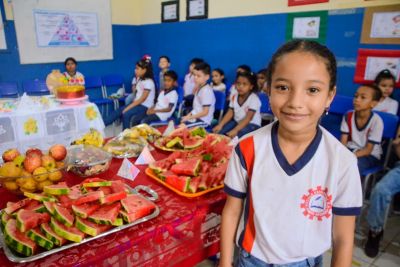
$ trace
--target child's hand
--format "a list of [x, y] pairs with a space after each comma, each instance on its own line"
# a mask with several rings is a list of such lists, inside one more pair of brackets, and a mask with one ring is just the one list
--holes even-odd
[[237, 137], [238, 131], [234, 130], [232, 130], [227, 133], [225, 134], [231, 138], [234, 138], [236, 135]]
[[131, 109], [128, 107], [127, 107], [123, 109], [122, 114], [124, 114], [129, 110]]
[[213, 133], [219, 133], [222, 129], [223, 128], [219, 125], [218, 125], [212, 129]]
[[150, 115], [155, 114], [155, 110], [154, 107], [152, 107], [148, 109], [146, 113], [148, 115]]
[[189, 114], [187, 115], [182, 117], [181, 122], [185, 122], [190, 120], [191, 118], [191, 114]]

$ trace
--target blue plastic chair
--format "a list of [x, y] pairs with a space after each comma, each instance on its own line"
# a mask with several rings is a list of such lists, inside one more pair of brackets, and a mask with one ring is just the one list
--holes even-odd
[[29, 95], [37, 96], [44, 95], [49, 95], [50, 93], [44, 80], [34, 79], [36, 80], [32, 80], [24, 81], [23, 84], [24, 91]]
[[223, 114], [225, 106], [226, 94], [223, 92], [214, 90], [213, 89], [216, 100], [215, 105], [215, 112], [218, 113], [218, 122], [220, 122], [223, 116]]
[[0, 97], [5, 98], [17, 98], [18, 96], [18, 88], [17, 83], [13, 82], [0, 82]]
[[267, 95], [265, 93], [261, 92], [259, 93], [258, 94], [259, 98], [261, 102], [261, 104], [260, 113], [265, 114], [272, 114], [272, 111], [269, 104], [269, 99]]
[[[115, 93], [119, 90], [117, 89], [123, 88], [125, 92], [125, 88], [123, 76], [122, 76], [118, 74], [110, 74], [102, 77], [104, 94], [105, 98], [110, 97], [111, 94]], [[120, 105], [120, 102], [124, 102], [126, 98], [125, 94], [124, 96], [121, 97], [117, 99], [114, 99], [114, 104], [116, 110]]]
[[[89, 100], [97, 105], [100, 109], [102, 116], [103, 116], [108, 113], [108, 109], [109, 105], [113, 105], [115, 103], [110, 99], [105, 98], [103, 86], [101, 77], [99, 76], [88, 76], [86, 77], [85, 78], [85, 90], [88, 96], [89, 96]], [[105, 106], [106, 110], [104, 112], [104, 108]]]

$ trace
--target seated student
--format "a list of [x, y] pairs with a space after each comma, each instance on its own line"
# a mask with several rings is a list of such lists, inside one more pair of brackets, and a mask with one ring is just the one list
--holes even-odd
[[122, 116], [123, 125], [123, 129], [129, 128], [140, 123], [141, 119], [146, 115], [147, 109], [153, 106], [155, 97], [155, 91], [154, 78], [152, 66], [150, 57], [145, 57], [147, 58], [142, 59], [136, 63], [135, 74], [137, 78], [137, 82], [133, 93], [135, 97], [133, 102], [120, 108], [104, 119], [105, 126], [109, 125]]
[[159, 78], [159, 86], [158, 91], [160, 91], [164, 89], [164, 74], [169, 70], [170, 64], [170, 60], [168, 56], [167, 56], [164, 55], [159, 57], [159, 65], [158, 65], [160, 69]]
[[[236, 74], [237, 74], [241, 72], [251, 72], [251, 68], [247, 65], [239, 65], [236, 70]], [[232, 85], [229, 90], [227, 96], [228, 101], [230, 101], [231, 97], [236, 94], [237, 94], [237, 90], [236, 89], [235, 84], [232, 84]], [[236, 81], [236, 76], [235, 79]]]
[[[379, 251], [379, 245], [382, 238], [383, 237], [385, 216], [386, 211], [389, 207], [392, 197], [400, 191], [400, 164], [399, 164], [382, 178], [374, 187], [371, 193], [370, 200], [370, 204], [367, 216], [367, 220], [369, 227], [369, 232], [367, 241], [364, 250], [366, 255], [373, 258], [376, 257]], [[393, 142], [397, 156], [400, 158], [400, 130], [399, 128], [397, 138]]]
[[378, 73], [378, 74], [375, 79], [374, 83], [382, 92], [382, 96], [379, 102], [375, 107], [374, 110], [390, 113], [396, 115], [397, 115], [398, 108], [399, 104], [396, 100], [390, 97], [393, 92], [395, 85], [396, 80], [395, 78], [389, 70], [385, 69]]
[[224, 73], [222, 69], [217, 68], [212, 71], [212, 81], [210, 84], [213, 90], [224, 92], [225, 92], [226, 88], [225, 81]]
[[267, 94], [268, 93], [267, 90], [266, 82], [267, 78], [266, 76], [267, 74], [267, 69], [261, 69], [257, 74], [257, 81], [258, 89], [262, 92]]
[[363, 85], [358, 88], [353, 101], [354, 111], [349, 111], [343, 118], [341, 125], [341, 130], [342, 134], [341, 138], [341, 142], [349, 148], [358, 158], [358, 167], [361, 174], [364, 170], [379, 165], [382, 152], [381, 143], [383, 132], [383, 122], [379, 115], [372, 112], [372, 109], [376, 106], [382, 95], [381, 91], [374, 85]]
[[261, 125], [261, 117], [260, 112], [261, 102], [256, 93], [257, 91], [257, 79], [254, 73], [248, 72], [238, 72], [235, 83], [238, 94], [234, 95], [229, 105], [229, 109], [219, 124], [212, 129], [214, 133], [226, 134], [228, 136], [232, 138], [236, 136], [240, 137], [259, 128]]
[[178, 94], [176, 90], [175, 84], [177, 80], [177, 73], [171, 70], [169, 70], [164, 73], [164, 90], [162, 90], [158, 96], [156, 105], [148, 109], [146, 113], [148, 116], [142, 119], [141, 123], [145, 123], [149, 124], [156, 121], [165, 121], [169, 119], [175, 110], [177, 104], [178, 98]]
[[81, 73], [76, 70], [77, 66], [77, 62], [74, 58], [70, 57], [68, 57], [65, 61], [64, 63], [66, 70], [67, 71], [62, 74], [67, 78], [69, 86], [70, 85], [84, 85], [85, 83], [84, 77], [82, 73]]
[[193, 100], [194, 96], [193, 92], [195, 88], [194, 67], [198, 64], [205, 61], [199, 58], [193, 58], [190, 62], [189, 68], [189, 72], [185, 75], [183, 87], [184, 93], [185, 106], [190, 107], [192, 107]]
[[183, 117], [182, 118], [181, 122], [186, 124], [190, 127], [196, 124], [205, 124], [206, 126], [210, 125], [212, 121], [215, 108], [215, 103], [216, 99], [213, 91], [207, 82], [210, 77], [210, 66], [207, 62], [202, 62], [197, 64], [194, 68], [194, 78], [197, 89], [194, 91], [193, 108], [190, 113]]

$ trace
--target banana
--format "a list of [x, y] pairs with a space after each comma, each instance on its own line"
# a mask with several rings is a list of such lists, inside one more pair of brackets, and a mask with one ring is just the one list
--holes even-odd
[[76, 140], [71, 143], [71, 145], [91, 145], [99, 147], [102, 147], [103, 145], [104, 139], [101, 133], [95, 129], [93, 128], [91, 128], [89, 132], [79, 139]]

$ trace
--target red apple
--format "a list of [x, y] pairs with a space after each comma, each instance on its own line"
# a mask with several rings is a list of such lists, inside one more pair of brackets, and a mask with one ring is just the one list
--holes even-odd
[[48, 155], [43, 155], [41, 158], [41, 166], [45, 167], [48, 170], [54, 169], [56, 166], [56, 162], [54, 158]]
[[36, 168], [40, 167], [42, 163], [41, 159], [42, 158], [36, 155], [37, 154], [33, 154], [31, 155], [26, 157], [23, 164], [26, 171], [30, 173], [32, 173]]
[[9, 149], [4, 152], [2, 156], [4, 162], [8, 162], [13, 161], [16, 157], [20, 155], [19, 151], [17, 149], [13, 148], [14, 149]]
[[26, 158], [27, 157], [31, 155], [36, 155], [40, 157], [43, 155], [42, 151], [40, 149], [36, 148], [31, 148], [27, 150], [25, 154], [26, 154]]
[[60, 144], [57, 144], [50, 147], [49, 151], [49, 155], [52, 157], [57, 161], [62, 161], [66, 156], [67, 152], [66, 147]]

